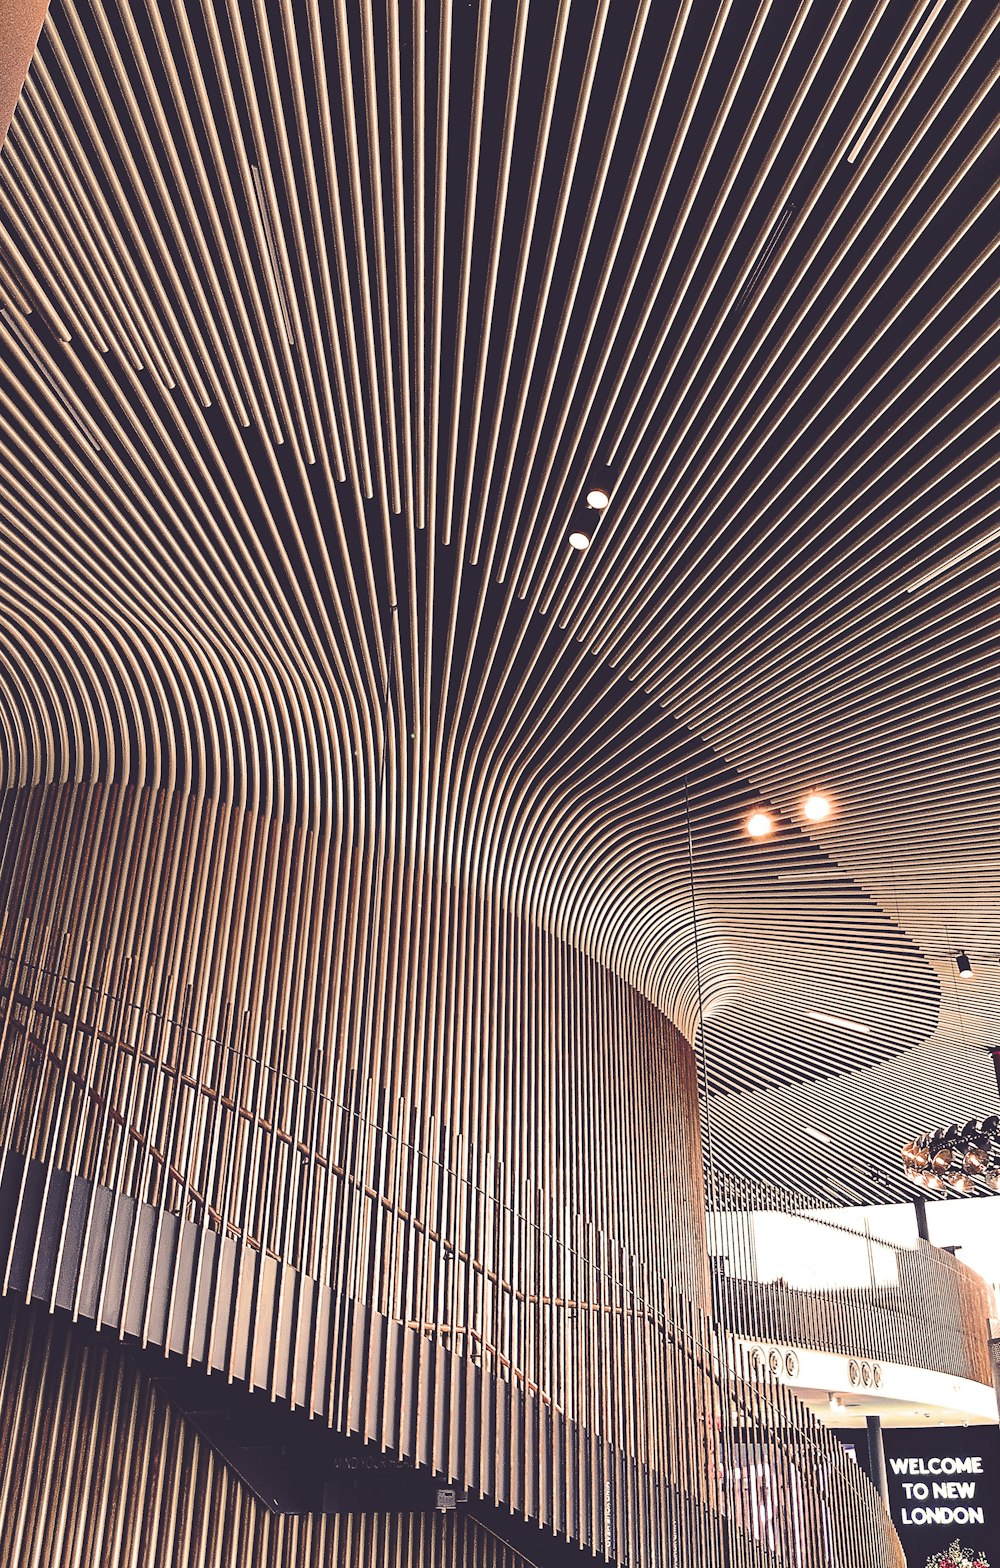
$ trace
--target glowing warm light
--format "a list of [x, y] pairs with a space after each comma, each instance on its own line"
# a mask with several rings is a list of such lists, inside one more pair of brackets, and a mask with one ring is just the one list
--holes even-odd
[[774, 829], [775, 824], [773, 819], [768, 813], [761, 811], [755, 811], [746, 820], [746, 830], [751, 837], [762, 838], [770, 834]]
[[833, 809], [832, 801], [826, 796], [819, 793], [811, 793], [804, 800], [802, 806], [803, 815], [809, 822], [821, 822], [830, 817]]
[[836, 1027], [863, 1034], [870, 1034], [869, 1026], [833, 1015], [829, 1015], [824, 1012], [812, 1010], [807, 1010], [806, 1015], [810, 1019]]
[[591, 541], [589, 536], [581, 532], [573, 532], [568, 537], [568, 542], [571, 548], [578, 551], [586, 550], [589, 546]]
[[959, 975], [964, 979], [972, 978], [974, 970], [971, 960], [964, 952], [959, 952], [956, 958], [956, 965]]
[[597, 511], [602, 511], [606, 509], [610, 502], [610, 495], [605, 491], [599, 488], [590, 490], [587, 494], [586, 499], [587, 506]]
[[808, 1125], [803, 1128], [805, 1133], [821, 1143], [829, 1145], [832, 1141], [829, 1135], [811, 1126]]

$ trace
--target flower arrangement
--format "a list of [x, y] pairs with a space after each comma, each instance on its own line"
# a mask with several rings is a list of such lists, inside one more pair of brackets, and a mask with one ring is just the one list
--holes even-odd
[[934, 1554], [927, 1559], [926, 1568], [990, 1568], [988, 1560], [982, 1553], [971, 1553], [956, 1540], [946, 1549]]

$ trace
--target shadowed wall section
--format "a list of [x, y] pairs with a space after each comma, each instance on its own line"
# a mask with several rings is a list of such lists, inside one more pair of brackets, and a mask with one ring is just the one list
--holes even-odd
[[40, 1316], [0, 1310], [0, 1525], [5, 1563], [32, 1563], [34, 1568], [121, 1568], [140, 1561], [149, 1568], [243, 1568], [247, 1563], [273, 1568], [293, 1563], [303, 1568], [416, 1568], [432, 1561], [436, 1568], [534, 1568], [527, 1559], [470, 1519], [422, 1513], [275, 1515], [241, 1482], [144, 1373], [113, 1343], [95, 1343]]

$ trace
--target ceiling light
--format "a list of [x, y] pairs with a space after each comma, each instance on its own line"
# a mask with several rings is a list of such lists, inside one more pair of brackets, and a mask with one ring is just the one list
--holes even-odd
[[773, 818], [767, 813], [763, 811], [754, 811], [745, 821], [746, 830], [751, 837], [760, 838], [768, 836], [774, 829], [775, 824]]
[[820, 822], [825, 820], [831, 815], [833, 808], [831, 800], [825, 795], [818, 793], [810, 793], [802, 803], [803, 814], [809, 822]]
[[972, 963], [964, 951], [958, 953], [956, 957], [956, 966], [959, 974], [962, 978], [967, 979], [972, 977], [974, 972]]
[[829, 1135], [811, 1126], [807, 1125], [804, 1129], [805, 1133], [821, 1143], [829, 1145], [832, 1141]]
[[989, 1162], [990, 1154], [989, 1141], [984, 1143], [978, 1143], [969, 1148], [964, 1157], [963, 1168], [968, 1175], [981, 1175]]
[[591, 541], [589, 536], [581, 532], [571, 532], [568, 537], [568, 542], [571, 548], [578, 551], [585, 551], [589, 546]]
[[587, 493], [586, 500], [587, 505], [592, 509], [598, 511], [602, 511], [607, 508], [610, 502], [610, 497], [607, 492], [599, 488], [594, 488]]
[[871, 1032], [869, 1026], [850, 1020], [844, 1019], [834, 1015], [829, 1015], [823, 1012], [810, 1010], [805, 1015], [811, 1019], [853, 1032], [867, 1034]]

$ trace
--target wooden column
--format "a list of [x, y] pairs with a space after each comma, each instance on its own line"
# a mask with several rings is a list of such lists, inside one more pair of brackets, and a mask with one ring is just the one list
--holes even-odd
[[6, 135], [31, 59], [47, 9], [47, 0], [0, 0], [0, 145]]

